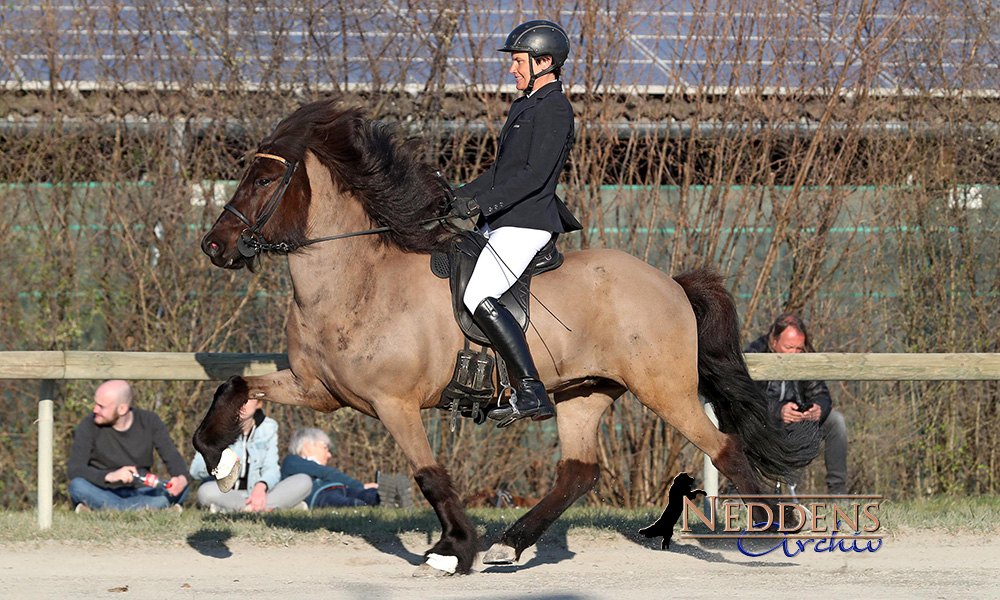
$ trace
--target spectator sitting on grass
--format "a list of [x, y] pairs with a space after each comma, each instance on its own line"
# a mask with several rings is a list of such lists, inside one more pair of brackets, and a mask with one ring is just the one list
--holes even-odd
[[[93, 410], [82, 421], [76, 430], [66, 469], [69, 480], [69, 494], [78, 512], [87, 512], [92, 509], [119, 510], [159, 509], [173, 508], [179, 511], [189, 491], [186, 464], [157, 413], [133, 407], [133, 392], [129, 383], [122, 380], [110, 380], [101, 384], [95, 392]], [[172, 477], [163, 486], [142, 484], [142, 477], [150, 473], [153, 467], [155, 449]]]
[[262, 401], [256, 398], [250, 398], [240, 408], [241, 435], [229, 448], [239, 456], [240, 475], [233, 489], [223, 493], [210, 475], [203, 455], [197, 452], [189, 470], [192, 476], [203, 481], [197, 491], [198, 504], [214, 512], [247, 511], [256, 512], [290, 508], [305, 509], [304, 499], [310, 492], [311, 483], [308, 477], [302, 475], [281, 480], [278, 461], [278, 424], [261, 410]]
[[289, 455], [282, 461], [281, 474], [283, 478], [305, 473], [313, 478], [313, 491], [306, 501], [310, 507], [343, 506], [372, 506], [381, 504], [377, 483], [363, 483], [327, 465], [332, 455], [330, 451], [331, 440], [327, 434], [316, 428], [297, 429], [292, 435], [289, 444]]

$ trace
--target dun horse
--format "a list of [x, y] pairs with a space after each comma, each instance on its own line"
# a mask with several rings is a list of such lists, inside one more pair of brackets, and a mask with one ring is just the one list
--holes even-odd
[[[289, 369], [266, 376], [236, 376], [221, 385], [193, 440], [224, 489], [231, 489], [237, 465], [223, 451], [239, 436], [238, 409], [250, 397], [327, 412], [349, 407], [381, 420], [411, 462], [417, 485], [440, 519], [442, 535], [428, 552], [417, 574], [469, 572], [480, 546], [475, 529], [464, 511], [447, 471], [435, 460], [418, 412], [436, 405], [453, 372], [454, 357], [463, 346], [463, 336], [454, 320], [448, 282], [432, 275], [427, 254], [445, 245], [455, 229], [431, 218], [447, 215], [449, 193], [430, 167], [420, 162], [413, 144], [400, 142], [393, 129], [329, 100], [303, 106], [279, 124], [259, 148], [226, 209], [203, 239], [202, 248], [216, 266], [229, 269], [254, 268], [258, 251], [286, 252], [294, 293], [287, 329]], [[748, 375], [741, 351], [735, 304], [715, 274], [701, 269], [672, 278], [628, 254], [606, 249], [569, 252], [562, 267], [535, 279], [532, 290], [569, 328], [539, 309], [527, 336], [542, 379], [555, 400], [562, 456], [553, 488], [535, 507], [508, 528], [483, 557], [487, 564], [511, 564], [571, 505], [595, 485], [599, 475], [597, 463], [598, 425], [602, 413], [627, 390], [701, 449], [742, 494], [761, 494], [760, 476], [778, 477], [798, 466], [790, 458], [798, 453], [769, 421], [763, 397]], [[699, 404], [698, 391], [715, 406], [722, 432], [711, 423]], [[374, 235], [329, 238], [374, 228], [384, 230]]]

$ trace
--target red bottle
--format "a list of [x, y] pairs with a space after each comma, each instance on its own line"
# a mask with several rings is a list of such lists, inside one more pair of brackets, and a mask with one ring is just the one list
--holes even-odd
[[154, 487], [166, 488], [165, 484], [161, 483], [158, 477], [154, 473], [149, 473], [142, 475], [135, 473], [133, 476], [134, 480], [138, 480], [144, 485], [150, 487]]

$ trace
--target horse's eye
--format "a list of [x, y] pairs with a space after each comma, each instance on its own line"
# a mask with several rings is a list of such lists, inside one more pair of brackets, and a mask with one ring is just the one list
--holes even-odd
[[272, 181], [271, 179], [264, 177], [260, 177], [255, 182], [255, 187], [262, 188], [268, 186]]

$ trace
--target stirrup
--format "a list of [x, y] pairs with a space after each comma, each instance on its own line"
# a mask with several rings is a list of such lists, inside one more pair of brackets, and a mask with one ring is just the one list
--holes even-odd
[[543, 410], [544, 407], [539, 407], [528, 411], [512, 412], [508, 415], [494, 415], [493, 413], [503, 409], [494, 409], [487, 417], [498, 421], [497, 428], [505, 428], [517, 421], [528, 418], [534, 421], [543, 421], [551, 418], [555, 416], [553, 411], [550, 415], [548, 412], [540, 416], [536, 417], [535, 415]]
[[[509, 406], [502, 406], [490, 411], [487, 417], [498, 422], [497, 428], [504, 428], [519, 420], [527, 418], [537, 421], [547, 420], [555, 416], [555, 411], [541, 382], [532, 380], [537, 386], [543, 388], [540, 395], [534, 389], [533, 399], [537, 405], [526, 409], [519, 408], [517, 404], [518, 394], [512, 394], [508, 400]], [[531, 385], [523, 382], [518, 386], [520, 391], [530, 391]]]

